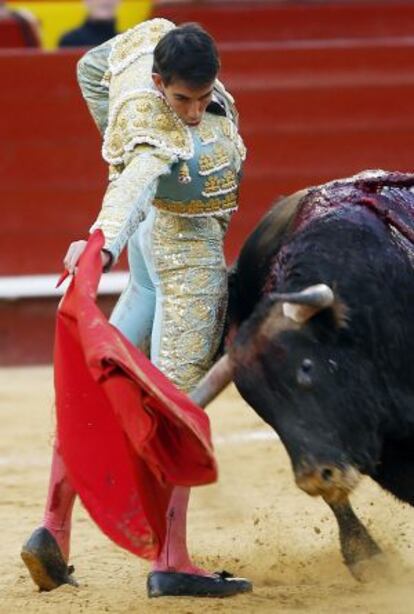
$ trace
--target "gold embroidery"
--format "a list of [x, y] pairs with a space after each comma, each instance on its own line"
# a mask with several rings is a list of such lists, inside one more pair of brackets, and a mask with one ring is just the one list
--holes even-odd
[[150, 127], [150, 124], [148, 119], [144, 117], [144, 118], [141, 117], [137, 117], [131, 121], [132, 125], [136, 128], [141, 129], [146, 129]]
[[232, 138], [232, 125], [230, 121], [228, 120], [224, 120], [222, 123], [222, 131], [224, 136], [230, 139]]
[[226, 167], [230, 165], [230, 159], [225, 149], [221, 145], [216, 144], [210, 154], [201, 154], [199, 160], [199, 174], [203, 176], [207, 175]]
[[175, 145], [182, 147], [185, 143], [185, 135], [179, 131], [175, 130], [170, 133], [171, 140], [172, 140]]
[[237, 185], [237, 181], [235, 172], [231, 170], [224, 172], [224, 174], [222, 180], [222, 189], [233, 189], [238, 186]]
[[[218, 142], [225, 133], [235, 146], [242, 160], [245, 156], [244, 147], [237, 133], [237, 126], [229, 119], [206, 113], [199, 127], [189, 130], [164, 101], [151, 101], [148, 96], [157, 97], [151, 78], [154, 47], [161, 37], [176, 26], [166, 19], [155, 19], [141, 24], [116, 37], [111, 41], [109, 57], [107, 58], [108, 68], [104, 74], [102, 83], [109, 87], [109, 120], [106, 122], [106, 110], [103, 120], [99, 119], [99, 124], [102, 128], [108, 124], [104, 139], [103, 152], [104, 159], [111, 164], [124, 164], [126, 152], [132, 151], [137, 144], [147, 143], [158, 148], [163, 155], [170, 155], [175, 159], [190, 159], [194, 150], [192, 136], [200, 138], [203, 145]], [[223, 101], [231, 116], [236, 117], [232, 99], [218, 80], [213, 87]], [[176, 125], [172, 127], [168, 115], [175, 115]], [[205, 159], [207, 175], [211, 165], [211, 161]], [[89, 107], [98, 109], [98, 102], [94, 106], [88, 101]], [[223, 160], [218, 170], [225, 168], [226, 164]], [[241, 162], [236, 160], [239, 169]], [[141, 98], [146, 92], [147, 98]], [[205, 171], [200, 166], [201, 174]], [[129, 108], [123, 110], [124, 105]]]
[[123, 130], [125, 130], [127, 128], [128, 122], [127, 118], [125, 117], [120, 117], [118, 121], [118, 126]]
[[145, 189], [149, 187], [155, 179], [168, 169], [164, 160], [156, 155], [147, 154], [147, 148], [143, 147], [138, 150], [130, 162], [122, 172], [122, 176], [114, 175], [113, 180], [108, 186], [99, 215], [91, 229], [101, 228], [105, 237], [105, 244], [110, 248], [118, 239], [127, 224], [129, 236], [145, 214], [140, 209], [142, 195]]
[[223, 194], [233, 191], [237, 188], [237, 178], [235, 172], [231, 170], [227, 170], [229, 171], [224, 172], [222, 176], [208, 176], [204, 184], [204, 189], [202, 193], [206, 197]]
[[237, 132], [235, 143], [241, 159], [243, 161], [245, 161], [247, 153], [247, 150], [241, 137]]
[[109, 66], [113, 74], [118, 74], [124, 70], [129, 64], [144, 54], [151, 52], [162, 36], [176, 26], [173, 23], [165, 19], [157, 18], [138, 25], [115, 38], [109, 60]]
[[120, 175], [123, 169], [123, 165], [109, 165], [109, 181], [113, 181], [113, 180], [118, 178]]
[[193, 150], [193, 145], [191, 134], [178, 117], [169, 107], [163, 98], [154, 91], [140, 91], [130, 94], [122, 101], [111, 115], [105, 136], [103, 150], [104, 159], [113, 164], [118, 164], [124, 161], [125, 152], [132, 150], [135, 145], [143, 143], [150, 144], [163, 150], [172, 155], [178, 155], [185, 159], [191, 157]]
[[165, 114], [156, 114], [154, 118], [154, 122], [155, 126], [161, 130], [166, 130], [170, 129], [171, 123], [171, 121], [169, 117]]
[[112, 56], [112, 61], [116, 61], [118, 59], [123, 60], [134, 51], [134, 48], [142, 46], [145, 37], [137, 35], [132, 41], [131, 39], [124, 41], [124, 44], [119, 48], [118, 53]]
[[144, 113], [148, 112], [152, 110], [152, 107], [151, 102], [148, 97], [138, 101], [135, 108], [138, 113]]
[[152, 232], [154, 268], [160, 280], [160, 290], [163, 297], [160, 321], [160, 342], [159, 353], [154, 362], [180, 389], [187, 391], [192, 390], [211, 365], [219, 345], [223, 329], [227, 300], [227, 277], [222, 245], [223, 231], [219, 222], [214, 218], [185, 218], [158, 211], [154, 223]]
[[209, 126], [207, 122], [202, 122], [198, 128], [197, 128], [200, 139], [203, 144], [206, 144], [214, 142], [218, 139], [214, 130], [211, 126]]
[[175, 27], [173, 23], [164, 19], [157, 18], [140, 24], [115, 38], [108, 61], [111, 77], [109, 92], [109, 117], [102, 151], [104, 159], [108, 162], [114, 164], [124, 163], [126, 154], [134, 149], [137, 145], [145, 143], [158, 148], [161, 154], [175, 158], [188, 159], [192, 157], [194, 150], [192, 136], [189, 129], [180, 119], [153, 85], [151, 74], [154, 48], [162, 36]]
[[114, 149], [117, 149], [122, 147], [122, 138], [119, 132], [113, 132], [111, 136], [110, 146]]
[[216, 176], [212, 176], [207, 178], [204, 185], [204, 191], [207, 193], [214, 193], [220, 190], [221, 186], [221, 177]]
[[218, 198], [212, 198], [205, 200], [175, 201], [158, 198], [154, 199], [154, 205], [161, 210], [184, 215], [197, 215], [208, 214], [223, 211], [233, 210], [237, 208], [237, 191], [235, 191]]
[[189, 169], [188, 164], [184, 162], [182, 163], [181, 163], [178, 175], [178, 180], [180, 183], [187, 184], [191, 182], [192, 181]]
[[238, 132], [236, 124], [232, 122], [229, 118], [225, 118], [221, 118], [221, 130], [223, 135], [230, 140], [235, 144], [238, 152], [242, 161], [244, 161], [246, 157], [246, 148], [241, 137]]

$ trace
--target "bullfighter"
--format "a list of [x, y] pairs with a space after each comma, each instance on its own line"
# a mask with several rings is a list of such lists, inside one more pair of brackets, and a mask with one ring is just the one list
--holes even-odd
[[[129, 281], [109, 320], [132, 342], [147, 353], [155, 365], [181, 390], [191, 392], [212, 364], [220, 343], [227, 303], [227, 274], [223, 251], [223, 241], [232, 213], [237, 209], [240, 174], [246, 151], [238, 130], [238, 118], [233, 99], [217, 78], [220, 64], [214, 40], [197, 24], [188, 24], [178, 27], [164, 19], [155, 19], [141, 24], [88, 52], [78, 63], [78, 80], [88, 107], [103, 136], [103, 157], [109, 165], [109, 183], [100, 212], [90, 231], [100, 228], [106, 238], [102, 258], [104, 271], [112, 267], [127, 243], [130, 273]], [[169, 528], [165, 544], [148, 577], [148, 593], [150, 597], [167, 595], [224, 596], [251, 590], [251, 582], [226, 573], [214, 574], [197, 567], [191, 562], [186, 543], [186, 518], [190, 489], [176, 486], [171, 497], [168, 513]], [[22, 556], [36, 584], [43, 590], [50, 590], [64, 583], [74, 583], [68, 564], [71, 516], [75, 494], [66, 477], [64, 463], [55, 445], [48, 501], [43, 524], [32, 535], [23, 547]], [[73, 274], [86, 244], [84, 240], [71, 243], [64, 260], [65, 268]], [[61, 486], [59, 504], [52, 505], [54, 487], [59, 480]]]

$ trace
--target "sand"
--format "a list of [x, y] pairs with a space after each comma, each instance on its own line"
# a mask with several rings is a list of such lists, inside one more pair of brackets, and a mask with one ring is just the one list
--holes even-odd
[[38, 593], [19, 557], [20, 546], [40, 521], [45, 496], [54, 426], [52, 372], [49, 367], [0, 370], [0, 412], [2, 425], [0, 439], [0, 525], [2, 529], [0, 555], [0, 613], [96, 613], [110, 612], [186, 614], [215, 612], [222, 613], [331, 613], [406, 614], [414, 611], [414, 510], [391, 497], [368, 479], [364, 479], [352, 499], [355, 509], [391, 560], [395, 577], [393, 581], [379, 579], [363, 586], [351, 577], [341, 561], [334, 518], [324, 503], [301, 492], [294, 484], [288, 458], [281, 444], [232, 389], [225, 392], [209, 411], [211, 418], [221, 476], [217, 484], [193, 490], [189, 528], [191, 548], [196, 562], [213, 570], [225, 569], [250, 578], [254, 583], [254, 593], [225, 600], [178, 598], [147, 599], [144, 585], [149, 564], [114, 546], [94, 525], [80, 505], [76, 506], [71, 559], [75, 566], [80, 588], [64, 586], [50, 593]]

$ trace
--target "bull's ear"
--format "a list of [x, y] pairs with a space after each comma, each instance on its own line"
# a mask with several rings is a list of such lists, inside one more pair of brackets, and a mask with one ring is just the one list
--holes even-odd
[[346, 305], [337, 298], [331, 288], [325, 284], [319, 284], [310, 286], [299, 292], [291, 293], [273, 293], [272, 297], [282, 302], [282, 309], [284, 316], [300, 324], [305, 323], [321, 311], [330, 308], [338, 327], [346, 326], [348, 313]]

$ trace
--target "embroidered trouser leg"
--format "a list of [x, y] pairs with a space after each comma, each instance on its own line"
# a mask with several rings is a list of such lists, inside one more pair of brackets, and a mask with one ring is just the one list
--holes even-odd
[[151, 347], [152, 360], [179, 388], [187, 392], [192, 390], [211, 366], [220, 343], [227, 303], [227, 276], [223, 252], [223, 229], [219, 221], [213, 217], [182, 217], [156, 210], [153, 214], [151, 241], [147, 248], [151, 253], [151, 263], [155, 276], [156, 304]]
[[[176, 216], [152, 208], [148, 216], [131, 240], [131, 244], [138, 244], [138, 250], [129, 249], [131, 274], [137, 271], [136, 279], [150, 280], [155, 292], [155, 308], [151, 339], [151, 360], [181, 389], [188, 392], [192, 390], [211, 365], [217, 351], [222, 333], [227, 300], [227, 286], [226, 269], [223, 254], [223, 235], [228, 219], [220, 221], [212, 217], [189, 218]], [[209, 573], [193, 565], [188, 552], [186, 536], [186, 518], [190, 492], [188, 488], [176, 487], [173, 492], [167, 513], [168, 533], [159, 557], [154, 563], [154, 569], [169, 570], [200, 574]], [[128, 303], [132, 285], [126, 292], [127, 296], [121, 298], [115, 324], [121, 327], [124, 333], [131, 335], [132, 329], [122, 323], [130, 320], [132, 326], [140, 327], [140, 334], [134, 334], [134, 339], [140, 338], [148, 331], [149, 309], [140, 304], [147, 294], [138, 282], [136, 304]], [[121, 317], [124, 304], [130, 304], [136, 318]], [[142, 309], [148, 316], [141, 321]], [[147, 276], [143, 275], [141, 267], [146, 267]]]
[[146, 348], [150, 336], [151, 340], [150, 356], [153, 363], [182, 390], [191, 391], [211, 365], [220, 343], [227, 302], [227, 279], [222, 247], [223, 241], [223, 226], [215, 217], [188, 217], [178, 216], [151, 208], [147, 217], [130, 240], [128, 246], [130, 273], [129, 281], [114, 310], [110, 320], [130, 341], [142, 349]]
[[[144, 247], [156, 288], [156, 305], [151, 347], [151, 359], [181, 390], [191, 391], [209, 368], [217, 351], [222, 332], [227, 300], [227, 284], [225, 264], [222, 249], [224, 231], [220, 222], [212, 217], [198, 218], [185, 218], [158, 211], [152, 211], [150, 221], [152, 227]], [[166, 540], [158, 558], [154, 563], [154, 569], [176, 571], [193, 574], [206, 575], [210, 573], [194, 565], [188, 553], [186, 533], [186, 520], [190, 489], [177, 486], [173, 492], [167, 513], [168, 531]]]
[[[152, 208], [147, 217], [129, 242], [129, 259], [131, 278], [110, 319], [132, 342], [142, 346], [151, 330], [151, 360], [182, 390], [191, 391], [211, 365], [220, 343], [227, 301], [227, 286], [226, 271], [222, 248], [225, 223], [211, 217], [197, 218], [185, 218], [162, 212]], [[208, 573], [193, 565], [187, 550], [186, 533], [186, 520], [189, 495], [189, 488], [175, 487], [168, 509], [168, 534], [159, 557], [154, 563], [154, 569], [203, 574]]]

